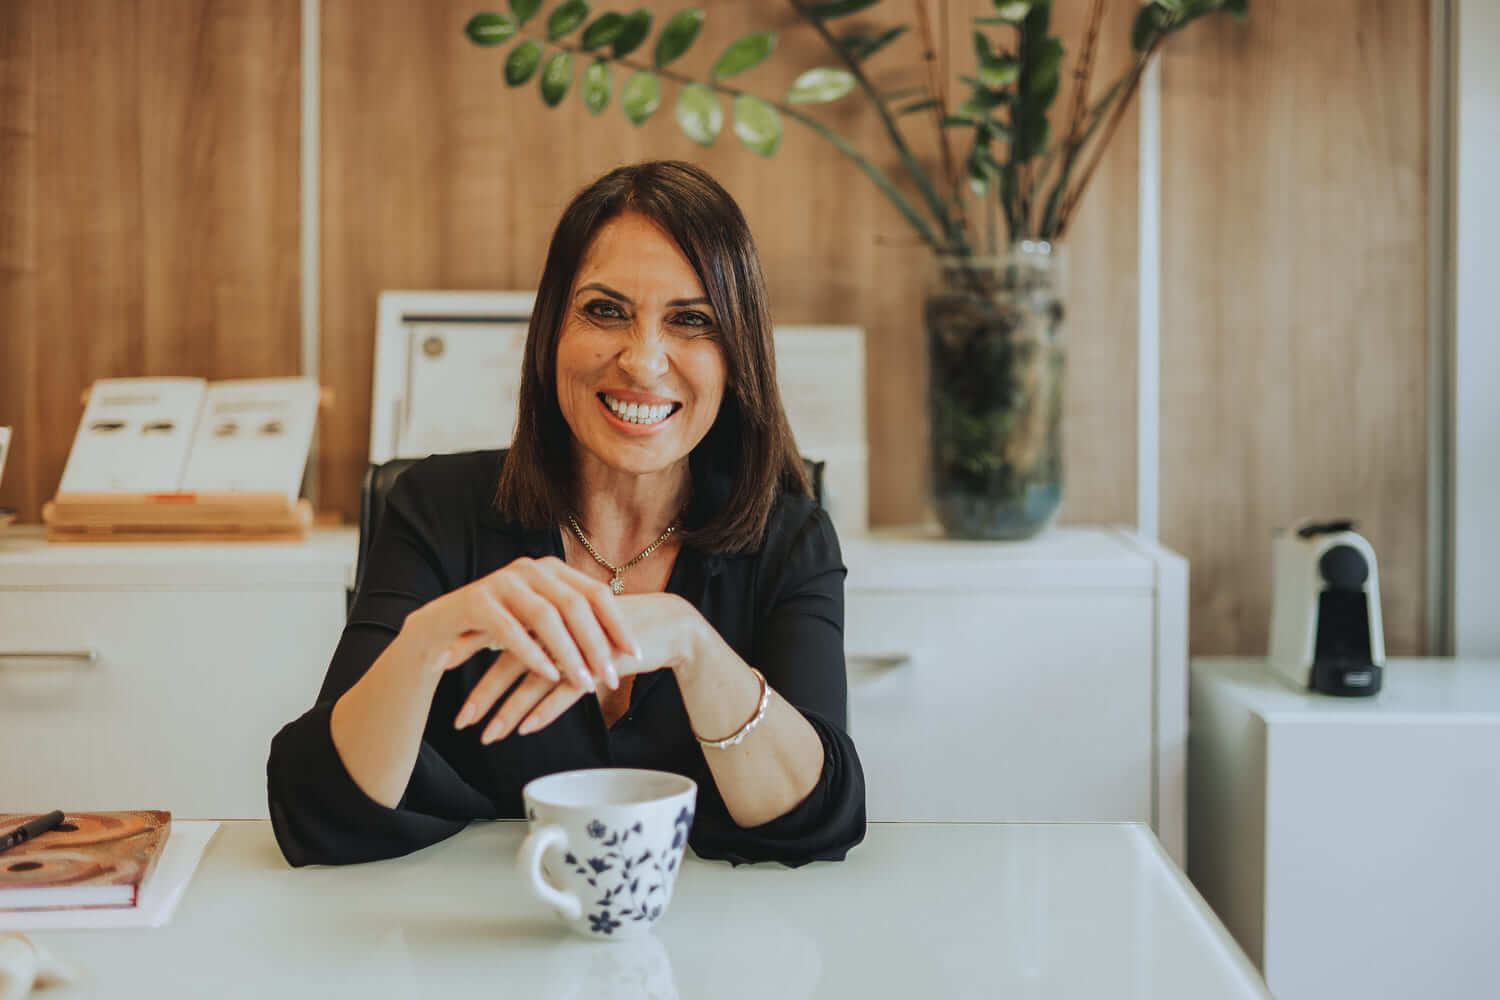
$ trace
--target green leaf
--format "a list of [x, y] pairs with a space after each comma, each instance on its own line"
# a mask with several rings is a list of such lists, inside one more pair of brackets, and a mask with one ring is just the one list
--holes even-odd
[[540, 63], [543, 48], [537, 41], [526, 41], [514, 49], [505, 61], [504, 76], [507, 84], [513, 87], [524, 84], [536, 70]]
[[975, 125], [975, 118], [961, 114], [945, 115], [939, 123], [941, 128], [967, 127], [971, 127]]
[[594, 62], [586, 68], [580, 83], [580, 95], [587, 109], [595, 114], [603, 113], [609, 102], [612, 91], [611, 73], [608, 62], [602, 59]]
[[1163, 32], [1169, 17], [1164, 9], [1153, 4], [1147, 4], [1140, 9], [1133, 23], [1131, 34], [1131, 45], [1135, 52], [1145, 52], [1155, 38]]
[[706, 147], [713, 144], [722, 127], [723, 113], [715, 94], [704, 84], [692, 82], [682, 88], [676, 106], [676, 118], [680, 128], [690, 139]]
[[1004, 22], [1014, 24], [1024, 20], [1030, 11], [1032, 4], [1023, 0], [995, 0], [996, 17]]
[[652, 21], [652, 15], [650, 10], [642, 8], [635, 11], [625, 17], [625, 24], [613, 43], [613, 53], [616, 58], [621, 58], [635, 50], [648, 35]]
[[985, 59], [979, 67], [979, 80], [987, 87], [1003, 87], [1014, 83], [1018, 80], [1020, 72], [1020, 64], [1013, 56]]
[[906, 30], [906, 26], [898, 26], [874, 36], [858, 30], [849, 32], [836, 40], [838, 47], [856, 61], [862, 61], [868, 58]]
[[991, 46], [988, 37], [979, 31], [973, 31], [973, 41], [976, 57], [981, 63], [990, 60], [994, 58]]
[[837, 2], [830, 2], [818, 4], [806, 9], [808, 14], [821, 20], [829, 20], [854, 14], [873, 6], [880, 0], [837, 0]]
[[743, 36], [732, 43], [721, 56], [713, 68], [711, 76], [716, 80], [727, 78], [745, 71], [759, 64], [771, 54], [776, 42], [776, 36], [769, 32], [757, 32]]
[[897, 110], [897, 115], [902, 115], [930, 109], [940, 107], [942, 102], [937, 98], [928, 98], [905, 105]]
[[1248, 17], [1249, 11], [1249, 0], [1225, 0], [1223, 10], [1237, 20], [1243, 21]]
[[637, 126], [642, 124], [658, 109], [660, 102], [660, 83], [655, 73], [649, 70], [640, 70], [630, 77], [622, 89], [620, 102], [628, 118]]
[[971, 156], [967, 162], [967, 177], [970, 188], [975, 195], [982, 198], [986, 194], [990, 178], [985, 164], [977, 158]]
[[491, 12], [482, 12], [473, 16], [465, 26], [465, 33], [471, 41], [478, 45], [489, 46], [500, 44], [510, 39], [516, 33], [517, 24], [505, 15]]
[[1045, 103], [1049, 103], [1056, 94], [1060, 81], [1060, 69], [1064, 53], [1063, 45], [1059, 37], [1046, 38], [1032, 62], [1029, 83], [1029, 90], [1032, 95], [1046, 95]]
[[625, 25], [625, 15], [615, 12], [608, 12], [601, 15], [585, 29], [580, 44], [582, 51], [591, 51], [612, 42], [619, 36]]
[[849, 94], [855, 87], [857, 82], [853, 74], [843, 69], [822, 67], [807, 71], [799, 76], [788, 91], [786, 97], [787, 103], [824, 103], [837, 100]]
[[740, 94], [733, 102], [735, 134], [747, 148], [764, 157], [773, 156], [783, 135], [783, 129], [780, 117], [775, 108], [761, 98], [747, 94]]
[[510, 0], [510, 8], [518, 25], [524, 25], [534, 16], [541, 6], [541, 0]]
[[870, 36], [862, 32], [851, 32], [838, 40], [839, 46], [853, 58], [859, 61], [868, 59], [906, 31], [907, 25], [900, 25], [886, 30], [875, 36]]
[[704, 22], [705, 14], [701, 9], [694, 8], [681, 11], [674, 15], [663, 28], [658, 38], [654, 55], [655, 65], [659, 68], [667, 65], [685, 53], [695, 40]]
[[590, 9], [586, 0], [567, 0], [555, 9], [549, 17], [547, 23], [548, 40], [555, 41], [570, 33], [577, 28], [587, 19]]
[[565, 50], [554, 53], [548, 60], [540, 76], [540, 89], [543, 100], [549, 106], [557, 106], [565, 97], [571, 85], [572, 79], [572, 52]]

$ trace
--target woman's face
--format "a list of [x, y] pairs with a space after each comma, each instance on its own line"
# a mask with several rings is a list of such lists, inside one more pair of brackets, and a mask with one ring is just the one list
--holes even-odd
[[696, 272], [674, 240], [653, 221], [637, 213], [625, 213], [599, 228], [574, 279], [557, 349], [557, 390], [561, 411], [581, 449], [580, 459], [592, 458], [615, 471], [639, 476], [664, 471], [683, 461], [713, 425], [725, 390], [727, 370], [716, 316]]

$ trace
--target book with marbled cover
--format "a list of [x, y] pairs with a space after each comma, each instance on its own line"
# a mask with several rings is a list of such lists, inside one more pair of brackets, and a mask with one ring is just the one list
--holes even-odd
[[[0, 854], [0, 910], [39, 910], [105, 907], [134, 907], [163, 852], [170, 832], [170, 812], [156, 810], [66, 813], [63, 824]], [[6, 832], [35, 817], [27, 814], [0, 814], [0, 832]]]

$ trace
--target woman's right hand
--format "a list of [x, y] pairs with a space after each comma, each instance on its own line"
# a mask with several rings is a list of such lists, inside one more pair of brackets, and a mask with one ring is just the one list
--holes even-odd
[[615, 690], [620, 682], [612, 660], [616, 652], [634, 653], [638, 648], [608, 586], [590, 578], [557, 557], [521, 558], [482, 578], [439, 597], [410, 614], [403, 625], [401, 635], [417, 648], [422, 661], [432, 673], [441, 673], [460, 664], [485, 647], [504, 651], [504, 658], [553, 683], [566, 681], [591, 692], [601, 683]]

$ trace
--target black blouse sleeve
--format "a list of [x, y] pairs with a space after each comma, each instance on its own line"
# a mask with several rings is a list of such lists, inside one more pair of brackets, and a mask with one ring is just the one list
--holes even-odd
[[269, 813], [279, 846], [290, 865], [351, 863], [403, 855], [461, 831], [469, 819], [495, 816], [493, 801], [465, 781], [428, 741], [422, 742], [408, 787], [394, 810], [369, 799], [348, 773], [331, 739], [330, 716], [334, 703], [358, 681], [399, 632], [407, 614], [452, 588], [443, 568], [440, 513], [431, 507], [432, 497], [442, 492], [415, 486], [422, 465], [406, 470], [392, 487], [368, 555], [362, 584], [314, 707], [282, 729], [273, 740], [267, 766]]
[[689, 842], [699, 857], [729, 860], [734, 864], [773, 860], [794, 867], [818, 860], [840, 860], [863, 839], [866, 825], [864, 775], [853, 743], [846, 730], [847, 684], [843, 644], [845, 570], [833, 524], [824, 509], [814, 506], [787, 542], [767, 547], [768, 599], [751, 662], [784, 699], [799, 710], [818, 733], [825, 753], [821, 777], [809, 795], [789, 812], [761, 826], [741, 829], [715, 808], [697, 819]]

